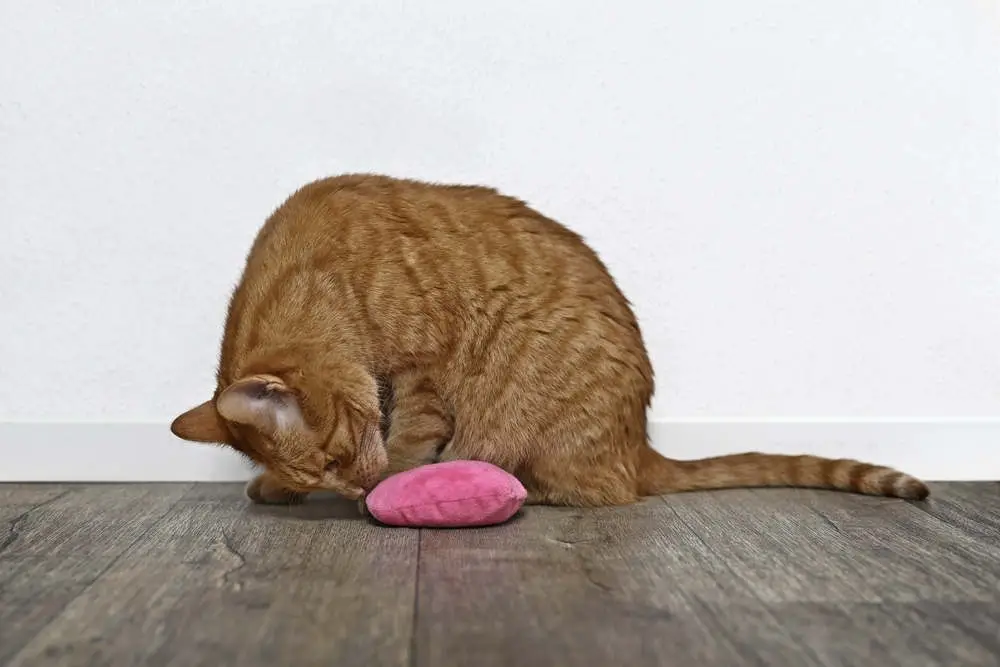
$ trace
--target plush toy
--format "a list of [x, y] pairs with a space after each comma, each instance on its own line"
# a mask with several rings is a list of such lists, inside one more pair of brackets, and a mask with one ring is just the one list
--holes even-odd
[[425, 465], [387, 478], [369, 493], [366, 500], [367, 511], [379, 522], [392, 526], [425, 527], [465, 527], [494, 525], [508, 520], [520, 509], [526, 498], [526, 491], [517, 478], [498, 467], [484, 462], [462, 460]]

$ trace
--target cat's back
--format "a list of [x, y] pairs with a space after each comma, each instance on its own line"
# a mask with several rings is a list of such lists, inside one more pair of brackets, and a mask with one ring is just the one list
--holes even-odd
[[288, 322], [313, 318], [317, 294], [321, 292], [381, 333], [387, 340], [406, 340], [414, 330], [458, 331], [454, 336], [474, 336], [496, 329], [498, 322], [566, 318], [552, 325], [584, 326], [596, 336], [624, 337], [621, 342], [641, 349], [637, 325], [630, 307], [601, 261], [578, 235], [520, 201], [488, 187], [438, 184], [373, 175], [343, 175], [309, 183], [290, 196], [270, 217], [260, 231], [249, 254], [244, 274], [231, 302], [226, 338], [256, 340], [249, 321], [260, 323], [262, 319], [245, 315], [265, 313], [280, 331], [289, 328]]
[[369, 174], [350, 174], [319, 180], [305, 185], [287, 199], [264, 224], [251, 250], [248, 264], [258, 260], [273, 265], [291, 262], [300, 263], [304, 257], [346, 268], [361, 263], [399, 262], [400, 254], [417, 253], [422, 260], [433, 261], [439, 269], [457, 263], [456, 269], [469, 269], [468, 260], [474, 259], [495, 269], [497, 263], [506, 263], [513, 272], [561, 266], [577, 271], [589, 268], [605, 274], [604, 267], [579, 235], [531, 208], [523, 201], [484, 186], [441, 184]]
[[579, 235], [528, 206], [525, 202], [488, 187], [431, 183], [370, 174], [350, 174], [314, 181], [296, 191], [270, 216], [254, 242], [235, 301], [245, 302], [241, 292], [261, 295], [275, 291], [274, 284], [304, 273], [321, 276], [329, 283], [345, 284], [359, 294], [373, 294], [371, 301], [386, 303], [386, 293], [401, 302], [419, 301], [455, 313], [470, 308], [480, 310], [497, 300], [544, 298], [547, 306], [573, 306], [576, 300], [603, 307], [631, 323], [633, 314], [605, 266]]

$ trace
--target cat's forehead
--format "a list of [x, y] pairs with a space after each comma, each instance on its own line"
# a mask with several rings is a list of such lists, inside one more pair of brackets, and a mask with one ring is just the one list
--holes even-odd
[[[251, 426], [226, 422], [227, 426], [233, 435], [231, 444], [237, 449], [258, 463], [267, 465], [277, 460], [300, 460], [316, 451], [317, 448], [326, 449], [331, 443], [307, 437], [302, 433], [299, 437], [285, 438], [280, 441], [276, 441], [259, 432]], [[336, 444], [337, 439], [333, 437], [332, 441]]]

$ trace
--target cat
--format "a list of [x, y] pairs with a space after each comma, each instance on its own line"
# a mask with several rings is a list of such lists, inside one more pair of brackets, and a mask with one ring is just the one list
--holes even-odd
[[229, 303], [213, 398], [176, 417], [170, 428], [180, 439], [227, 444], [265, 469], [247, 485], [246, 494], [257, 502], [293, 503], [315, 490], [330, 490], [357, 500], [386, 476], [434, 461], [470, 459], [490, 462], [516, 475], [528, 491], [528, 502], [586, 507], [630, 504], [644, 496], [701, 489], [776, 486], [823, 488], [923, 500], [930, 492], [922, 481], [889, 468], [852, 460], [748, 453], [689, 461], [667, 459], [649, 446], [646, 414], [654, 389], [653, 372], [634, 312], [601, 261], [581, 237], [518, 200], [485, 187], [433, 184], [360, 173], [314, 181], [295, 192], [267, 220], [250, 249], [243, 275]]

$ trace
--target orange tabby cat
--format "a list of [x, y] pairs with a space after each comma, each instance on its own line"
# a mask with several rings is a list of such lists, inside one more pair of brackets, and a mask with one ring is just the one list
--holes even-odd
[[[653, 374], [634, 314], [602, 263], [580, 237], [519, 201], [482, 187], [444, 186], [370, 175], [350, 175], [313, 182], [292, 195], [263, 226], [249, 254], [244, 274], [230, 304], [213, 398], [176, 418], [171, 428], [181, 439], [228, 444], [263, 466], [266, 471], [247, 486], [248, 496], [261, 502], [294, 502], [312, 490], [327, 489], [358, 499], [385, 475], [437, 460], [476, 459], [491, 462], [519, 476], [534, 503], [597, 506], [630, 503], [645, 495], [722, 487], [789, 486], [829, 488], [908, 498], [925, 498], [929, 491], [921, 481], [891, 469], [855, 461], [751, 453], [692, 461], [675, 461], [659, 455], [647, 442], [646, 410], [653, 392]], [[380, 382], [391, 383], [392, 405], [385, 443], [381, 428]]]

